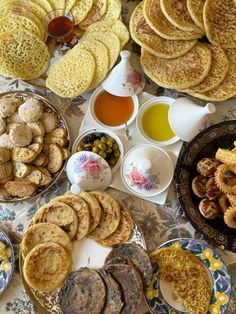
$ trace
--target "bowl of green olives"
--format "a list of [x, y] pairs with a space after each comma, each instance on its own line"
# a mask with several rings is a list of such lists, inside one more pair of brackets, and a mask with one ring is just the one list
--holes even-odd
[[99, 155], [106, 160], [111, 168], [113, 174], [119, 167], [123, 158], [124, 154], [123, 144], [118, 136], [113, 132], [109, 130], [101, 129], [92, 129], [84, 132], [80, 134], [75, 141], [72, 149], [72, 153], [83, 151], [90, 151]]

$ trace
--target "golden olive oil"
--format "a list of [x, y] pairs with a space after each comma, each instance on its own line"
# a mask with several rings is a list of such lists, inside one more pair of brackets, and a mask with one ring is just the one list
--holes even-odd
[[169, 124], [168, 117], [169, 104], [161, 103], [159, 104], [154, 104], [145, 111], [142, 118], [142, 126], [144, 131], [149, 138], [156, 141], [165, 141], [169, 140], [175, 136], [175, 134], [172, 130]]

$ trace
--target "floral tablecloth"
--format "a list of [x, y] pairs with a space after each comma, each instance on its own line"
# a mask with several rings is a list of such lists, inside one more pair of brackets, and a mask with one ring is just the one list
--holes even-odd
[[[0, 313], [29, 314], [37, 312], [26, 293], [22, 284], [18, 266], [18, 258], [19, 246], [22, 234], [27, 227], [38, 208], [55, 196], [62, 194], [67, 190], [69, 185], [65, 173], [64, 173], [53, 187], [39, 198], [33, 199], [29, 201], [12, 204], [0, 204], [0, 228], [8, 232], [14, 246], [16, 258], [15, 272], [11, 282], [4, 294], [0, 296]], [[185, 216], [177, 200], [175, 188], [173, 183], [168, 194], [167, 200], [164, 206], [155, 204], [124, 193], [114, 189], [109, 189], [109, 193], [129, 208], [135, 218], [141, 227], [145, 238], [148, 250], [152, 250], [167, 240], [180, 237], [188, 237], [203, 241], [201, 234], [192, 227]], [[84, 95], [72, 100], [61, 99], [46, 89], [29, 85], [19, 80], [11, 80], [0, 82], [0, 92], [15, 90], [26, 90], [35, 92], [49, 99], [62, 110], [70, 128], [72, 140], [77, 136], [80, 125], [87, 109], [86, 99], [90, 95]], [[230, 314], [236, 313], [236, 254], [216, 247], [217, 252], [224, 260], [228, 267], [232, 280], [232, 289], [233, 293], [227, 313]], [[176, 98], [178, 96], [176, 92], [168, 90], [164, 90], [158, 87], [146, 77], [146, 84], [145, 91], [157, 95], [168, 95]], [[123, 2], [123, 20], [127, 25], [131, 14], [138, 1], [127, 0]], [[140, 69], [139, 58], [140, 48], [134, 43], [131, 40], [126, 48], [132, 52], [132, 63], [137, 69]], [[230, 119], [236, 119], [236, 102], [231, 105], [221, 115], [221, 119], [225, 120]], [[137, 313], [148, 313], [148, 310], [144, 302]], [[213, 314], [219, 314], [215, 310]]]

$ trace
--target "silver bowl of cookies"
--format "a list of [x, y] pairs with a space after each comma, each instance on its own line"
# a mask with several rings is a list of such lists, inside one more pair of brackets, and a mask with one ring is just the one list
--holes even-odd
[[51, 187], [59, 177], [63, 170], [66, 160], [70, 154], [70, 139], [68, 126], [61, 112], [50, 101], [43, 97], [30, 92], [15, 91], [0, 94], [0, 202], [13, 202], [25, 200], [34, 196], [38, 196]]

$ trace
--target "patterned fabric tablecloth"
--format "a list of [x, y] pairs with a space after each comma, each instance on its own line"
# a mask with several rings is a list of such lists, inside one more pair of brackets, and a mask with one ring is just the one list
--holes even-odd
[[[3, 295], [0, 296], [0, 313], [29, 314], [37, 313], [25, 291], [21, 281], [18, 265], [18, 252], [22, 234], [27, 227], [38, 208], [55, 196], [62, 194], [67, 191], [69, 185], [65, 173], [63, 174], [54, 186], [40, 197], [26, 202], [11, 204], [0, 204], [0, 227], [8, 233], [14, 246], [16, 255], [16, 264], [14, 276], [9, 286]], [[188, 237], [203, 241], [201, 234], [193, 228], [186, 218], [177, 200], [175, 188], [173, 183], [169, 191], [167, 200], [164, 206], [157, 205], [152, 203], [124, 193], [114, 189], [109, 189], [109, 193], [129, 208], [129, 209], [141, 227], [146, 241], [148, 250], [152, 250], [162, 243], [170, 239], [181, 237]], [[70, 128], [72, 140], [77, 136], [80, 125], [87, 109], [86, 100], [89, 95], [83, 95], [71, 101], [59, 98], [44, 88], [34, 87], [18, 80], [9, 80], [6, 84], [0, 85], [0, 92], [15, 90], [25, 90], [35, 92], [49, 99], [62, 110]], [[233, 293], [227, 313], [232, 314], [236, 313], [236, 254], [216, 247], [217, 253], [223, 258], [228, 267], [232, 280], [232, 289]], [[174, 91], [166, 90], [158, 87], [146, 77], [146, 84], [145, 91], [157, 95], [170, 95], [175, 98], [179, 95]], [[127, 24], [134, 8], [139, 1], [127, 0], [123, 2], [123, 20]], [[134, 43], [130, 41], [126, 48], [132, 52], [132, 63], [138, 70], [140, 69], [139, 58], [140, 48]], [[221, 120], [236, 119], [236, 103], [229, 106], [227, 110], [221, 114]], [[148, 310], [144, 302], [137, 313], [148, 313]]]

